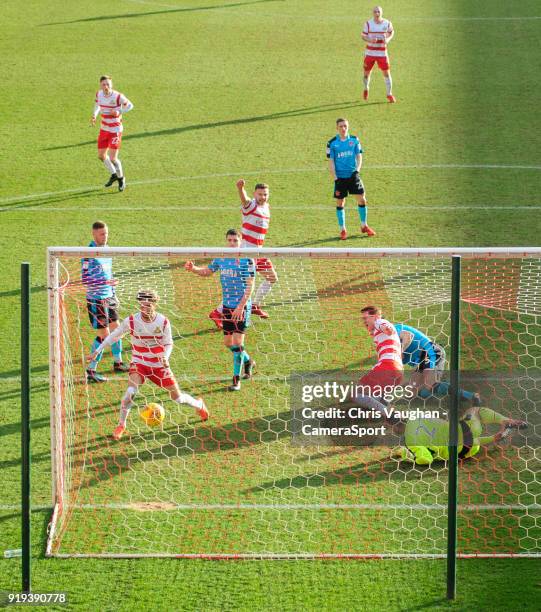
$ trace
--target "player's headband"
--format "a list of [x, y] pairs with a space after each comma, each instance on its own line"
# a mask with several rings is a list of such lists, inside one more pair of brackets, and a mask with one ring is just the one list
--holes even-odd
[[158, 300], [158, 295], [153, 291], [140, 291], [137, 293], [136, 300], [138, 301], [142, 301], [157, 302]]

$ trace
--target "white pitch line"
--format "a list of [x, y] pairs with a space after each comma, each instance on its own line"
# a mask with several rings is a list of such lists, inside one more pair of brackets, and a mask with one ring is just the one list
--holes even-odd
[[[177, 380], [189, 382], [206, 384], [211, 383], [226, 382], [230, 382], [230, 376], [211, 376], [203, 378], [197, 375], [178, 375]], [[254, 380], [264, 381], [282, 381], [287, 379], [289, 375], [273, 375], [255, 374], [253, 377]], [[20, 383], [22, 377], [18, 376], [11, 376], [4, 378], [0, 377], [0, 385], [3, 383]], [[31, 382], [38, 383], [49, 383], [50, 378], [37, 375], [31, 377]], [[121, 381], [128, 381], [128, 375], [116, 376], [110, 379], [110, 382]], [[182, 342], [186, 338], [179, 336], [176, 341]], [[77, 379], [76, 383], [81, 383], [82, 380]], [[210, 327], [207, 329], [216, 329]]]
[[[225, 511], [236, 510], [365, 510], [382, 511], [393, 510], [438, 511], [447, 510], [446, 504], [351, 504], [177, 504], [170, 507], [150, 507], [148, 502], [132, 502], [134, 503], [102, 504], [77, 504], [72, 507], [79, 510], [131, 510], [139, 512], [160, 511], [215, 510]], [[525, 506], [517, 505], [493, 504], [467, 504], [458, 506], [458, 510], [471, 512], [480, 511], [518, 511], [541, 510], [541, 505], [535, 504]], [[20, 510], [20, 505], [2, 504], [0, 510], [5, 511]], [[50, 505], [42, 506], [33, 506], [31, 510], [53, 510]]]
[[[416, 210], [420, 212], [424, 210], [447, 210], [460, 211], [477, 210], [496, 211], [541, 210], [541, 205], [496, 205], [492, 206], [482, 205], [425, 205], [421, 204], [409, 205], [379, 204], [377, 209], [387, 212], [406, 210]], [[1, 213], [54, 212], [76, 212], [75, 207], [57, 207], [31, 206], [19, 208], [0, 210]], [[316, 205], [284, 207], [278, 206], [272, 206], [273, 212], [310, 211], [330, 211], [332, 203], [327, 206]], [[159, 212], [206, 211], [216, 211], [216, 206], [164, 206], [159, 208]], [[106, 211], [156, 211], [156, 206], [120, 206], [112, 207], [108, 206]], [[103, 212], [103, 207], [85, 207], [83, 212], [98, 211]], [[228, 210], [221, 210], [223, 214], [228, 214]]]
[[[14, 511], [21, 510], [21, 504], [0, 504], [0, 511]], [[33, 505], [31, 509], [34, 511], [53, 510], [53, 507], [50, 505]]]
[[[328, 169], [320, 167], [267, 170], [245, 171], [199, 175], [188, 175], [128, 181], [128, 186], [157, 184], [171, 182], [177, 182], [191, 180], [202, 180], [218, 178], [275, 174], [305, 173], [316, 172], [328, 172]], [[378, 170], [439, 169], [468, 170], [474, 169], [485, 170], [521, 170], [541, 171], [541, 165], [480, 164], [381, 164], [379, 165], [371, 165], [363, 167], [363, 171]], [[62, 190], [43, 192], [0, 198], [0, 203], [20, 202], [33, 199], [58, 196], [93, 191], [101, 191], [103, 186], [91, 185], [93, 186], [80, 187]]]
[[[447, 510], [447, 504], [433, 504], [429, 505], [419, 504], [299, 504], [178, 504], [173, 507], [162, 509], [166, 510], [219, 510], [223, 511], [236, 510], [354, 510], [374, 510], [378, 511], [397, 510], [429, 510]], [[468, 511], [522, 510], [541, 510], [541, 505], [536, 504], [528, 506], [487, 504], [477, 505], [470, 504], [457, 507], [459, 510]], [[85, 504], [78, 505], [76, 509], [110, 509], [144, 511], [149, 511], [149, 507], [144, 507], [146, 502], [142, 502], [142, 507], [138, 509], [137, 504], [105, 504], [101, 505]], [[158, 508], [150, 508], [150, 510], [162, 510]]]

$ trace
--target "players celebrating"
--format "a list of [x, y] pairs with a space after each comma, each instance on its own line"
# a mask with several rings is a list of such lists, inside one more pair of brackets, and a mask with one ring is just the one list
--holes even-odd
[[360, 170], [362, 163], [362, 149], [358, 137], [349, 134], [349, 121], [344, 118], [339, 118], [336, 122], [338, 133], [327, 143], [326, 154], [329, 161], [329, 170], [334, 183], [334, 197], [336, 201], [336, 213], [340, 230], [340, 240], [346, 240], [347, 234], [345, 216], [345, 202], [348, 195], [354, 195], [357, 201], [362, 233], [366, 233], [368, 237], [374, 236], [375, 232], [367, 225], [367, 205], [364, 186], [360, 176]]
[[394, 35], [394, 31], [391, 22], [383, 18], [383, 10], [380, 6], [376, 6], [373, 10], [373, 18], [365, 22], [362, 32], [362, 39], [367, 42], [364, 61], [364, 76], [363, 80], [364, 84], [363, 99], [367, 100], [369, 96], [370, 77], [374, 64], [377, 63], [379, 68], [383, 73], [387, 94], [387, 98], [390, 103], [397, 102], [392, 93], [392, 80], [389, 59], [387, 51], [387, 45], [392, 39]]
[[[247, 258], [218, 258], [211, 261], [208, 267], [197, 267], [192, 260], [185, 263], [185, 269], [202, 277], [208, 277], [219, 270], [223, 296], [223, 310], [222, 314], [224, 338], [224, 345], [231, 350], [233, 357], [233, 383], [227, 388], [231, 391], [237, 391], [241, 389], [240, 377], [242, 368], [244, 368], [244, 379], [251, 378], [255, 365], [246, 351], [244, 345], [245, 333], [250, 321], [251, 305], [251, 295], [253, 290], [255, 271], [254, 260]], [[241, 244], [241, 235], [236, 229], [230, 229], [226, 235], [227, 246], [233, 248], [239, 248]]]
[[[450, 383], [442, 380], [442, 376], [445, 368], [446, 358], [445, 350], [419, 330], [411, 326], [403, 324], [395, 324], [395, 328], [400, 338], [402, 349], [402, 360], [404, 365], [408, 365], [414, 368], [410, 381], [411, 385], [416, 389], [420, 398], [427, 399], [433, 396], [442, 397], [450, 394]], [[481, 402], [479, 394], [459, 389], [460, 400], [471, 401], [474, 406], [479, 406]]]
[[[117, 282], [113, 277], [111, 258], [82, 258], [82, 282], [86, 289], [87, 308], [91, 325], [97, 331], [91, 349], [94, 353], [107, 335], [118, 327], [118, 301], [115, 295], [115, 287]], [[93, 239], [90, 243], [89, 247], [106, 247], [108, 239], [108, 226], [102, 221], [96, 221], [92, 226]], [[99, 352], [89, 365], [86, 371], [86, 381], [92, 383], [106, 382], [107, 378], [96, 372], [103, 353]], [[122, 342], [120, 338], [111, 345], [114, 362], [114, 372], [124, 372], [129, 369], [122, 361]]]
[[125, 432], [127, 419], [139, 386], [147, 379], [158, 386], [167, 390], [172, 400], [179, 404], [188, 404], [194, 408], [204, 422], [209, 418], [209, 412], [202, 398], [195, 399], [190, 395], [181, 391], [169, 366], [169, 358], [173, 348], [171, 326], [167, 318], [155, 310], [159, 298], [154, 290], [143, 290], [138, 292], [136, 298], [139, 305], [139, 312], [124, 319], [114, 332], [108, 335], [87, 359], [96, 360], [105, 347], [114, 344], [126, 333], [130, 333], [132, 345], [132, 359], [129, 370], [128, 387], [125, 394], [122, 398], [119, 423], [113, 433], [113, 438], [119, 440]]
[[100, 89], [96, 94], [94, 110], [91, 119], [91, 124], [95, 126], [97, 115], [101, 112], [101, 124], [98, 139], [98, 156], [111, 175], [105, 186], [109, 187], [118, 180], [118, 190], [123, 191], [126, 185], [121, 161], [118, 156], [123, 129], [122, 114], [131, 111], [134, 105], [122, 94], [112, 89], [112, 77], [104, 75], [100, 77]]
[[[270, 223], [269, 186], [263, 183], [256, 184], [252, 198], [248, 197], [245, 187], [245, 179], [239, 179], [236, 184], [241, 203], [242, 221], [242, 238], [241, 247], [247, 247], [258, 248], [263, 246]], [[278, 277], [271, 261], [266, 258], [256, 258], [256, 271], [263, 276], [264, 280], [257, 289], [251, 308], [251, 313], [265, 319], [269, 317], [268, 313], [261, 308], [261, 304], [272, 288]], [[222, 329], [222, 305], [208, 315], [213, 320], [218, 328]]]

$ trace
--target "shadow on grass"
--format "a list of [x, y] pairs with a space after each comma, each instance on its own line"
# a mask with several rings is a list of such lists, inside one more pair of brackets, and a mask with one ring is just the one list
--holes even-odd
[[[335, 110], [339, 110], [370, 105], [368, 104], [362, 104], [357, 101], [350, 101], [307, 107], [249, 117], [245, 117], [213, 122], [188, 125], [186, 126], [139, 133], [123, 136], [123, 141], [160, 136], [165, 136], [181, 134], [187, 132], [244, 124], [249, 124], [259, 122], [328, 112]], [[43, 151], [54, 151], [75, 148], [95, 144], [95, 139], [77, 143], [44, 148]]]
[[181, 341], [188, 338], [205, 336], [206, 335], [213, 335], [220, 331], [213, 323], [213, 327], [202, 329], [192, 332], [183, 332], [173, 336], [173, 340], [177, 340]]
[[356, 486], [377, 482], [382, 480], [403, 482], [422, 479], [424, 473], [431, 468], [421, 469], [410, 464], [401, 463], [400, 472], [398, 468], [399, 462], [388, 457], [384, 460], [378, 459], [332, 470], [307, 473], [290, 478], [275, 479], [250, 488], [243, 492], [248, 493], [255, 493], [271, 489], [292, 489], [315, 488], [325, 486], [343, 485]]
[[[92, 446], [81, 445], [75, 448], [74, 454], [76, 458], [73, 463], [74, 468], [83, 466], [88, 460], [89, 453], [93, 453], [92, 460], [92, 476], [84, 483], [86, 487], [96, 486], [117, 476], [130, 469], [130, 464], [142, 462], [168, 461], [172, 458], [227, 451], [273, 442], [291, 435], [284, 424], [290, 419], [290, 410], [277, 414], [238, 421], [218, 426], [198, 423], [194, 426], [179, 427], [171, 430], [151, 431], [147, 434], [128, 436], [118, 443], [108, 436], [95, 437], [96, 444]], [[140, 443], [144, 447], [134, 447]]]
[[112, 15], [105, 15], [68, 21], [40, 24], [40, 27], [49, 26], [92, 22], [145, 17], [166, 14], [196, 12], [217, 10], [271, 2], [283, 2], [286, 0], [247, 0], [247, 1], [197, 7], [173, 7], [169, 9], [160, 10], [141, 13], [128, 13]]
[[[0, 437], [4, 435], [9, 435], [20, 431], [20, 422], [5, 424], [0, 425]], [[20, 399], [20, 388], [17, 389], [3, 393], [0, 393], [0, 401], [4, 401], [12, 399]], [[39, 428], [45, 426], [49, 421], [49, 416], [43, 418], [31, 420], [31, 427]], [[45, 383], [39, 386], [33, 385], [31, 388], [31, 392], [36, 393], [44, 392], [49, 390], [49, 383]]]
[[9, 202], [0, 205], [0, 213], [4, 212], [8, 212], [19, 209], [28, 208], [35, 208], [46, 205], [56, 203], [92, 197], [101, 197], [116, 193], [119, 191], [99, 193], [100, 187], [83, 190], [67, 195], [57, 195], [38, 197], [30, 199], [24, 196], [19, 199], [15, 199]]
[[[41, 559], [45, 559], [45, 555], [49, 524], [52, 514], [53, 507], [42, 507], [31, 508], [32, 541], [31, 552], [32, 560]], [[0, 525], [2, 522], [15, 521], [19, 522], [21, 519], [21, 511], [17, 510], [8, 514], [0, 515]], [[13, 548], [16, 549], [20, 548], [20, 538], [13, 542]], [[39, 515], [42, 515], [42, 521], [39, 520]], [[0, 608], [4, 607], [0, 601]]]
[[[286, 247], [302, 247], [315, 246], [321, 244], [340, 243], [340, 246], [346, 246], [345, 242], [341, 240], [339, 236], [330, 237], [309, 241], [305, 241], [284, 245]], [[359, 241], [367, 239], [367, 236], [361, 235], [352, 235], [354, 236], [349, 236], [347, 242], [349, 243], [353, 240]], [[332, 202], [329, 207], [332, 208]], [[351, 247], [351, 244], [347, 245]]]
[[[74, 451], [73, 469], [83, 468], [86, 464], [92, 466], [92, 473], [84, 479], [84, 487], [97, 486], [133, 469], [133, 465], [148, 462], [167, 462], [171, 459], [218, 452], [237, 451], [241, 449], [262, 446], [282, 440], [289, 442], [291, 438], [291, 423], [292, 414], [290, 410], [271, 415], [251, 418], [216, 426], [198, 423], [194, 426], [187, 426], [125, 437], [122, 441], [116, 442], [107, 436], [94, 436], [92, 445], [80, 444]], [[388, 457], [383, 459], [318, 474], [305, 475], [264, 484], [256, 487], [254, 492], [267, 488], [300, 488], [304, 486], [320, 486], [334, 484], [356, 484], [391, 477], [396, 471], [397, 462]], [[330, 455], [348, 455], [348, 449], [337, 449], [331, 445], [328, 450]], [[327, 452], [319, 450], [318, 455], [327, 456]], [[396, 478], [404, 478], [403, 473]], [[415, 475], [420, 478], [420, 471]]]
[[[7, 297], [12, 297], [19, 296], [21, 292], [19, 287], [18, 289], [9, 290], [0, 292], [0, 298]], [[44, 292], [48, 288], [44, 285], [39, 285], [37, 286], [33, 286], [30, 290], [31, 294]], [[4, 372], [0, 375], [0, 379], [15, 375], [14, 372], [19, 373], [19, 370], [13, 370], [9, 372]], [[34, 367], [32, 371], [37, 370]], [[46, 365], [46, 370], [48, 367]]]
[[403, 608], [401, 612], [416, 612], [422, 610], [428, 610], [441, 609], [447, 604], [451, 610], [451, 606], [454, 607], [452, 602], [443, 597], [427, 601], [427, 602], [421, 605], [417, 605], [413, 607]]
[[351, 274], [346, 278], [306, 293], [301, 293], [298, 297], [290, 298], [282, 302], [269, 302], [265, 304], [268, 306], [281, 306], [309, 302], [318, 302], [322, 300], [329, 299], [346, 298], [350, 296], [361, 296], [373, 291], [384, 292], [387, 286], [389, 281], [385, 281], [382, 277], [375, 272], [363, 273], [353, 270]]

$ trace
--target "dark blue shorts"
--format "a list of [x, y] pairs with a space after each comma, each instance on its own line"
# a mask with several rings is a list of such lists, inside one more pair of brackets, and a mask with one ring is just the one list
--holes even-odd
[[243, 318], [239, 321], [233, 321], [232, 316], [234, 308], [223, 306], [222, 319], [224, 335], [230, 335], [234, 333], [244, 333], [250, 324], [251, 304], [247, 304], [249, 306], [244, 308]]
[[101, 299], [87, 298], [87, 308], [91, 325], [95, 329], [103, 329], [109, 326], [110, 322], [118, 321], [119, 317], [118, 312], [119, 303], [115, 296], [107, 298]]
[[354, 195], [362, 195], [365, 191], [363, 183], [358, 172], [354, 172], [349, 178], [338, 178], [334, 184], [334, 192], [333, 197], [336, 199], [345, 199], [349, 194]]

